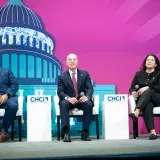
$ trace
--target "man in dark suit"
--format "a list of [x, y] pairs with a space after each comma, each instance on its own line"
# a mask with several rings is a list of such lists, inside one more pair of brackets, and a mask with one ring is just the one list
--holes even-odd
[[16, 114], [18, 107], [18, 96], [16, 96], [16, 92], [18, 91], [19, 87], [18, 82], [16, 80], [14, 75], [10, 69], [0, 68], [0, 108], [4, 108], [5, 110], [5, 112], [2, 125], [2, 130], [0, 134], [0, 142], [1, 142], [5, 141], [9, 139], [8, 132], [8, 130], [16, 116]]
[[61, 75], [58, 79], [58, 88], [57, 93], [59, 97], [60, 101], [59, 103], [60, 107], [60, 111], [61, 121], [63, 126], [62, 131], [62, 137], [64, 134], [64, 142], [71, 142], [70, 134], [69, 117], [69, 109], [73, 108], [77, 108], [83, 110], [83, 128], [81, 136], [81, 140], [88, 141], [90, 141], [89, 134], [89, 127], [92, 117], [93, 104], [92, 100], [93, 88], [90, 77], [87, 71], [84, 71], [77, 69], [78, 63], [78, 59], [76, 55], [74, 54], [69, 54], [67, 57], [66, 63], [68, 67], [68, 70]]

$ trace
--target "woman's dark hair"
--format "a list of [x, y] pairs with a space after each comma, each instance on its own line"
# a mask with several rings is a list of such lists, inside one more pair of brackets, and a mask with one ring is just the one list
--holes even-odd
[[154, 57], [155, 61], [157, 65], [155, 68], [155, 70], [159, 70], [160, 72], [160, 62], [158, 57], [154, 54], [148, 54], [143, 61], [140, 69], [145, 71], [146, 70], [146, 66], [145, 66], [147, 58], [150, 56]]

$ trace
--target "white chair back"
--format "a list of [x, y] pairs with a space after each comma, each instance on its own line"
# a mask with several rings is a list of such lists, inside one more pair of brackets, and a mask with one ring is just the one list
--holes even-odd
[[134, 97], [131, 95], [130, 94], [128, 99], [129, 101], [129, 112], [132, 113], [134, 112], [136, 105]]

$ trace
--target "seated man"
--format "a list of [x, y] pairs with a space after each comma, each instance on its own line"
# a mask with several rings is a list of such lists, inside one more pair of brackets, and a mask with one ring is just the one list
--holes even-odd
[[89, 138], [89, 127], [92, 117], [93, 104], [92, 100], [93, 88], [90, 77], [88, 73], [88, 72], [77, 69], [78, 63], [78, 59], [76, 55], [74, 54], [69, 54], [67, 57], [66, 63], [69, 69], [60, 76], [59, 75], [58, 84], [58, 88], [57, 93], [59, 97], [60, 101], [59, 103], [60, 107], [60, 111], [61, 121], [63, 126], [62, 131], [62, 135], [64, 139], [63, 141], [66, 142], [71, 142], [70, 134], [69, 117], [69, 109], [76, 108], [83, 110], [83, 128], [81, 136], [81, 140], [87, 141], [91, 140]]
[[0, 142], [1, 142], [5, 141], [9, 139], [8, 132], [8, 130], [14, 120], [15, 119], [18, 108], [18, 96], [16, 96], [16, 92], [18, 91], [19, 87], [18, 83], [15, 78], [15, 77], [10, 69], [8, 69], [0, 68], [0, 76], [1, 74], [0, 83], [0, 109], [3, 108], [5, 109], [5, 112], [2, 125], [2, 130], [0, 134]]

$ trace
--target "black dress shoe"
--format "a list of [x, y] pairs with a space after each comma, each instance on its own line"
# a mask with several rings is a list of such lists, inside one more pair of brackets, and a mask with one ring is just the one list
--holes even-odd
[[68, 133], [65, 133], [63, 142], [71, 142], [70, 133], [71, 132], [66, 132]]
[[151, 134], [149, 137], [150, 140], [154, 140], [158, 138], [158, 136], [154, 134]]
[[65, 133], [69, 132], [69, 128], [66, 126], [64, 126], [61, 131], [61, 138], [64, 139]]
[[130, 117], [135, 119], [139, 117], [135, 117], [137, 116], [133, 113], [130, 113], [129, 115]]
[[86, 141], [91, 141], [91, 138], [90, 140], [88, 132], [82, 132], [81, 136], [81, 140]]

